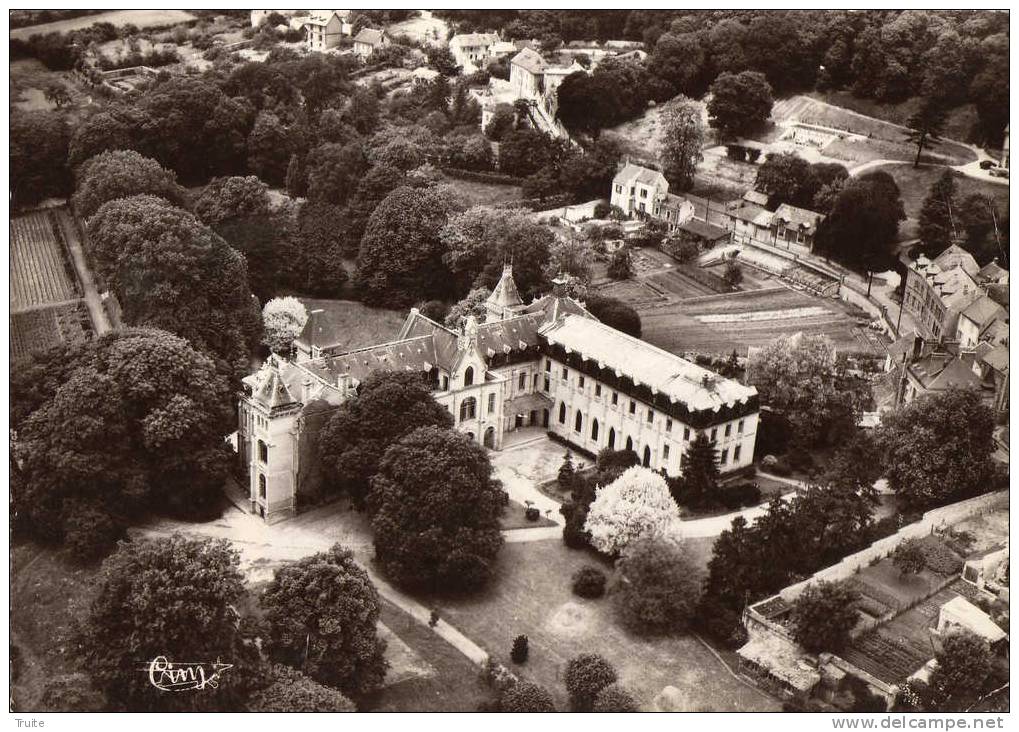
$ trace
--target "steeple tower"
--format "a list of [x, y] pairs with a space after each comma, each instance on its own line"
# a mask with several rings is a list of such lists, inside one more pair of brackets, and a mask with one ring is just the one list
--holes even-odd
[[523, 309], [524, 304], [514, 280], [512, 263], [506, 263], [499, 281], [486, 301], [486, 322], [493, 322], [501, 320], [514, 316]]

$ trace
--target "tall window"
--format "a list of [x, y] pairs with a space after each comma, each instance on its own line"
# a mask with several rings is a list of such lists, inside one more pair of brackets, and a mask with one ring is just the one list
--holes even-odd
[[615, 433], [614, 428], [610, 428], [610, 431], [608, 437], [608, 443], [607, 445], [609, 449], [614, 449], [615, 445]]
[[493, 393], [488, 395], [488, 399], [487, 410], [489, 414], [495, 413], [496, 401], [496, 395]]
[[575, 426], [574, 428], [576, 432], [580, 433], [582, 430], [583, 416], [579, 409], [578, 409], [575, 416]]
[[633, 441], [631, 437], [627, 437], [626, 442], [626, 450], [632, 451], [633, 449]]
[[476, 400], [474, 397], [470, 397], [461, 402], [460, 413], [460, 422], [467, 420], [476, 418]]
[[617, 392], [613, 392], [611, 402], [613, 406], [617, 405], [618, 403], [618, 394]]
[[545, 371], [551, 371], [551, 362], [550, 360], [546, 360], [545, 365]]
[[672, 419], [667, 418], [666, 420], [665, 427], [666, 432], [671, 432], [672, 426]]
[[597, 419], [594, 419], [592, 423], [591, 436], [591, 440], [597, 441], [599, 436], [599, 424]]
[[564, 424], [566, 420], [566, 407], [564, 402], [560, 404], [558, 421], [562, 424]]
[[683, 436], [683, 440], [685, 441], [689, 441], [690, 436], [690, 432], [689, 428], [685, 427], [684, 426]]
[[600, 397], [601, 395], [601, 385], [596, 383], [594, 392], [596, 397]]
[[635, 414], [636, 410], [636, 405], [635, 401], [631, 400], [629, 406], [629, 412], [631, 415]]
[[264, 475], [259, 474], [258, 478], [259, 490], [259, 497], [265, 500], [266, 496], [266, 489], [267, 485], [266, 483], [266, 479]]
[[654, 415], [653, 410], [649, 409], [648, 408], [647, 415], [647, 422], [649, 423], [653, 423], [653, 419]]
[[725, 465], [728, 460], [728, 448], [721, 450], [720, 457], [720, 464]]
[[265, 463], [268, 461], [268, 448], [265, 442], [259, 439], [258, 444], [258, 456], [260, 462]]
[[744, 429], [744, 420], [742, 419], [738, 421], [737, 430], [739, 433], [743, 433]]
[[733, 455], [733, 461], [734, 463], [739, 461], [741, 450], [741, 445], [737, 444], [734, 448]]
[[519, 376], [518, 383], [518, 389], [523, 391], [526, 387], [526, 376], [527, 376], [526, 372], [521, 372]]
[[568, 369], [565, 367], [563, 367], [562, 372], [562, 378], [565, 380], [569, 379], [568, 378]]
[[645, 467], [650, 467], [651, 459], [651, 452], [649, 446], [645, 446], [643, 453], [642, 465]]
[[715, 443], [717, 436], [717, 428], [712, 428], [710, 435], [710, 440]]
[[663, 447], [663, 460], [668, 461], [670, 454], [670, 446], [666, 443]]
[[550, 380], [547, 374], [544, 378], [544, 389], [545, 393], [550, 391]]
[[464, 373], [464, 386], [469, 386], [473, 385], [474, 381], [474, 371], [473, 367], [468, 367]]
[[724, 433], [727, 438], [731, 435], [731, 423], [727, 423], [729, 424], [726, 424]]

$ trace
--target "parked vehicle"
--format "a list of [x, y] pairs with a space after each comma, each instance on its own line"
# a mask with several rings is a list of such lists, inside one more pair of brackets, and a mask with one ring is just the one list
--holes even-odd
[[994, 160], [984, 160], [979, 163], [979, 167], [984, 170], [987, 170], [995, 166]]

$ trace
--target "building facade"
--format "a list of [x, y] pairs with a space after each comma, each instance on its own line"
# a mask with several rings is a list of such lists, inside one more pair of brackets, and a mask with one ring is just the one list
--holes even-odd
[[449, 42], [449, 48], [457, 64], [465, 74], [471, 74], [483, 67], [491, 57], [493, 48], [500, 39], [496, 33], [469, 33], [455, 35]]
[[349, 22], [349, 11], [315, 11], [304, 22], [308, 50], [314, 52], [323, 52], [339, 46], [343, 37], [351, 35], [351, 26]]
[[904, 292], [903, 307], [912, 315], [921, 336], [926, 339], [954, 338], [957, 332], [959, 316], [972, 302], [980, 297], [982, 293], [974, 277], [979, 269], [973, 257], [956, 245], [952, 245], [932, 261], [922, 255], [908, 268]]
[[245, 378], [239, 404], [238, 453], [247, 473], [251, 511], [272, 522], [295, 513], [303, 495], [315, 495], [323, 481], [315, 455], [315, 437], [333, 410], [351, 396], [372, 371], [403, 370], [419, 373], [431, 387], [433, 398], [451, 413], [456, 428], [491, 450], [501, 450], [506, 434], [525, 427], [543, 428], [590, 454], [604, 448], [633, 450], [645, 466], [680, 475], [687, 444], [701, 431], [715, 441], [723, 473], [752, 463], [759, 410], [756, 390], [720, 376], [599, 322], [578, 302], [564, 295], [562, 281], [551, 295], [523, 304], [508, 266], [486, 305], [486, 323], [469, 316], [458, 333], [412, 310], [394, 342], [346, 352], [335, 352], [328, 346], [317, 346], [291, 363], [272, 356], [259, 371]]
[[363, 60], [366, 61], [378, 50], [388, 45], [390, 40], [385, 30], [363, 28], [353, 40], [353, 50], [354, 54]]
[[640, 217], [655, 215], [655, 211], [660, 211], [669, 194], [669, 183], [661, 172], [628, 162], [614, 176], [610, 201], [611, 205], [618, 207], [629, 217], [636, 216]]

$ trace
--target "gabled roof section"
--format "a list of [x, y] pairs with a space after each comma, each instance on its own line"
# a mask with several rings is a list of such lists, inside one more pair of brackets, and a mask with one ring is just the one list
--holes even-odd
[[774, 221], [781, 220], [788, 226], [796, 227], [805, 229], [816, 230], [817, 225], [826, 217], [818, 213], [805, 209], [782, 203], [774, 213]]
[[385, 31], [376, 29], [364, 28], [357, 35], [354, 39], [355, 43], [367, 44], [373, 46], [379, 45], [382, 41], [385, 35]]
[[396, 341], [338, 355], [326, 356], [304, 362], [299, 365], [327, 383], [336, 386], [342, 377], [349, 376], [361, 382], [372, 372], [378, 370], [427, 372], [436, 366], [436, 355], [433, 336], [428, 335]]
[[301, 405], [295, 394], [300, 394], [301, 379], [299, 370], [289, 363], [278, 358], [275, 354], [271, 354], [258, 372], [245, 379], [251, 387], [251, 399], [270, 412], [278, 411]]
[[586, 318], [596, 319], [582, 304], [564, 295], [558, 295], [553, 293], [536, 299], [523, 310], [525, 314], [541, 314], [543, 323], [552, 323], [567, 315], [575, 315]]
[[679, 229], [709, 242], [713, 242], [729, 236], [729, 232], [722, 228], [707, 223], [696, 218], [692, 218], [678, 225]]
[[1007, 320], [1009, 314], [1003, 308], [986, 295], [982, 295], [976, 299], [971, 303], [962, 311], [962, 315], [977, 325], [981, 331], [995, 320], [1002, 319]]
[[742, 195], [742, 200], [763, 207], [767, 205], [769, 198], [768, 194], [757, 190], [748, 190]]
[[542, 74], [547, 65], [543, 57], [536, 51], [530, 48], [525, 47], [511, 59], [511, 64], [519, 66], [532, 74]]
[[552, 345], [559, 345], [567, 350], [631, 378], [636, 384], [645, 386], [675, 402], [683, 403], [691, 410], [717, 411], [724, 406], [745, 403], [758, 394], [756, 389], [722, 377], [682, 358], [608, 326], [593, 318], [569, 315], [542, 327], [538, 333]]
[[958, 245], [952, 244], [934, 259], [933, 262], [944, 271], [957, 267], [961, 267], [966, 273], [972, 277], [976, 275], [980, 269], [976, 261], [971, 254]]
[[449, 42], [450, 46], [466, 47], [489, 46], [493, 45], [499, 41], [499, 36], [494, 33], [466, 33], [464, 34], [458, 34], [452, 37]]
[[643, 166], [628, 162], [624, 166], [614, 177], [614, 181], [616, 180], [630, 182], [635, 181], [647, 185], [663, 186], [667, 188], [668, 184], [664, 176], [661, 172]]
[[998, 284], [1007, 284], [1009, 280], [1009, 271], [998, 264], [997, 260], [993, 260], [978, 271], [977, 276], [978, 281], [983, 282], [990, 282]]

